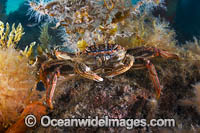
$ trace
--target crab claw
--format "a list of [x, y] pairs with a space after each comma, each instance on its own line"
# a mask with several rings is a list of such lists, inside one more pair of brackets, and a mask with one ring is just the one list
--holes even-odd
[[65, 59], [63, 60], [72, 60], [72, 56], [74, 56], [74, 54], [65, 52], [57, 51], [55, 51], [55, 55], [57, 59], [61, 60]]
[[125, 55], [127, 56], [125, 57], [123, 63], [118, 66], [112, 71], [108, 73], [107, 73], [105, 77], [110, 78], [114, 77], [123, 73], [129, 70], [133, 65], [135, 60], [133, 56], [129, 55]]
[[75, 72], [79, 74], [79, 75], [88, 79], [89, 79], [99, 82], [103, 81], [103, 78], [97, 75], [95, 72], [91, 71], [89, 67], [84, 64], [78, 64], [78, 62], [75, 66]]

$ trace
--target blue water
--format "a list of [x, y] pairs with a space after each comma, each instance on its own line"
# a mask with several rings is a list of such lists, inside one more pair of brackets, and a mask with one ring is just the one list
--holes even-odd
[[25, 0], [8, 0], [7, 3], [6, 7], [7, 5], [6, 12], [7, 16], [8, 14], [17, 10], [18, 10], [19, 6], [24, 3]]

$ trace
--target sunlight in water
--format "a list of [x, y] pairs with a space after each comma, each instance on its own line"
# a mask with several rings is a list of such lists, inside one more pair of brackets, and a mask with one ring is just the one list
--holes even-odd
[[20, 4], [21, 4], [26, 0], [8, 0], [7, 3], [6, 14], [8, 14], [12, 12], [13, 12], [19, 8]]

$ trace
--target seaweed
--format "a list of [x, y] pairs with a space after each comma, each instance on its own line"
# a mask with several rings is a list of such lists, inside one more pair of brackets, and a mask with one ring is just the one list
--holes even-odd
[[[16, 29], [15, 27], [15, 24], [12, 25], [12, 29], [10, 32], [10, 27], [8, 23], [6, 25], [6, 30], [4, 27], [5, 27], [3, 22], [0, 21], [0, 43], [1, 47], [5, 47], [7, 48], [12, 47], [16, 47], [17, 43], [21, 40], [22, 35], [24, 34], [23, 32], [23, 28], [21, 24], [18, 25]], [[5, 33], [4, 30], [4, 28], [5, 29]]]
[[49, 25], [48, 27], [48, 23], [44, 24], [43, 25], [41, 28], [41, 31], [39, 39], [41, 44], [42, 45], [40, 45], [43, 50], [45, 51], [45, 50], [49, 51], [50, 50], [50, 46], [54, 47], [51, 45], [52, 40], [52, 36], [50, 35], [49, 35], [48, 31]]
[[34, 66], [29, 65], [30, 61], [30, 57], [32, 52], [32, 47], [34, 43], [31, 44], [30, 48], [27, 47], [24, 51], [22, 50], [16, 49], [16, 45], [20, 40], [23, 34], [23, 28], [20, 23], [16, 28], [14, 24], [13, 23], [12, 28], [11, 32], [9, 27], [10, 27], [8, 23], [6, 25], [6, 30], [3, 22], [0, 22], [0, 77], [0, 131], [2, 131], [9, 127], [11, 125], [16, 122], [24, 108], [33, 100], [34, 102], [34, 99], [38, 96], [33, 96], [34, 92], [35, 93], [32, 89], [34, 88], [36, 81], [34, 74], [36, 72]]
[[[199, 106], [199, 94], [200, 66], [199, 62], [200, 58], [199, 54], [200, 52], [199, 42], [196, 38], [193, 42], [187, 42], [183, 47], [179, 46], [175, 37], [176, 35], [173, 29], [170, 28], [168, 23], [160, 18], [153, 17], [150, 10], [159, 5], [162, 5], [162, 1], [156, 0], [150, 0], [138, 1], [133, 7], [130, 0], [123, 1], [119, 0], [115, 1], [111, 0], [106, 0], [90, 1], [84, 0], [80, 1], [72, 0], [59, 0], [57, 1], [42, 1], [38, 2], [34, 1], [29, 1], [31, 17], [35, 17], [39, 21], [46, 18], [49, 23], [54, 21], [58, 22], [54, 28], [61, 27], [61, 34], [64, 40], [63, 47], [68, 47], [72, 52], [83, 51], [87, 46], [105, 43], [110, 44], [116, 43], [128, 49], [139, 47], [153, 47], [159, 49], [163, 49], [172, 53], [179, 55], [180, 60], [164, 60], [160, 58], [151, 59], [155, 66], [162, 86], [162, 93], [160, 99], [154, 99], [155, 93], [148, 76], [147, 70], [139, 70], [131, 69], [127, 72], [111, 79], [106, 79], [102, 82], [96, 82], [76, 76], [62, 80], [62, 76], [58, 79], [57, 88], [55, 94], [54, 109], [49, 111], [48, 115], [52, 118], [86, 118], [89, 116], [94, 119], [97, 116], [102, 117], [107, 116], [111, 118], [130, 118], [145, 119], [149, 122], [152, 119], [167, 118], [173, 118], [176, 122], [176, 127], [127, 127], [131, 129], [119, 127], [95, 127], [91, 128], [81, 127], [52, 127], [44, 128], [40, 126], [33, 132], [44, 132], [45, 129], [51, 132], [142, 132], [178, 132], [199, 131], [200, 119]], [[42, 44], [43, 49], [38, 56], [43, 55], [46, 48], [48, 54], [52, 52], [49, 48], [49, 42], [48, 27], [44, 26], [40, 39]], [[30, 58], [33, 44], [28, 50], [28, 46], [22, 53], [24, 59]], [[38, 73], [38, 69], [34, 72], [30, 70], [29, 72]], [[22, 62], [28, 64], [26, 60]], [[196, 89], [191, 89], [192, 85]], [[48, 59], [45, 57], [44, 62]], [[50, 60], [55, 59], [50, 57]]]

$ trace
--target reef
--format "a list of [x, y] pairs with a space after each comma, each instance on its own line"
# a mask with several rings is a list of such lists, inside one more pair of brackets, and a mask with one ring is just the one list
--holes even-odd
[[[166, 21], [152, 15], [152, 8], [163, 7], [163, 1], [157, 0], [144, 0], [134, 3], [130, 0], [56, 0], [51, 2], [39, 1], [29, 1], [30, 8], [29, 13], [31, 17], [35, 17], [39, 22], [43, 19], [50, 23], [55, 22], [55, 27], [50, 27], [53, 29], [59, 29], [64, 42], [62, 46], [52, 46], [51, 37], [48, 33], [48, 24], [41, 29], [40, 42], [36, 47], [34, 42], [23, 51], [17, 50], [15, 47], [23, 35], [23, 31], [20, 25], [15, 30], [15, 26], [12, 26], [11, 36], [8, 36], [9, 30], [4, 30], [4, 24], [0, 28], [1, 33], [0, 66], [0, 78], [5, 82], [0, 82], [0, 123], [8, 124], [8, 126], [2, 126], [4, 130], [10, 127], [19, 119], [24, 117], [17, 117], [27, 106], [34, 101], [42, 101], [45, 97], [43, 89], [37, 88], [38, 82], [44, 85], [46, 89], [58, 79], [53, 100], [53, 108], [48, 108], [48, 101], [41, 102], [41, 106], [47, 108], [47, 115], [53, 118], [85, 118], [99, 116], [100, 118], [107, 116], [110, 118], [122, 118], [145, 119], [149, 121], [152, 119], [175, 119], [176, 123], [175, 127], [131, 127], [131, 129], [112, 127], [52, 127], [44, 128], [40, 125], [34, 128], [30, 128], [29, 132], [68, 132], [190, 132], [198, 132], [200, 124], [200, 84], [200, 44], [197, 38], [180, 46], [175, 38], [176, 34]], [[138, 70], [132, 69], [120, 75], [110, 78], [104, 78], [104, 81], [98, 82], [84, 78], [73, 73], [73, 65], [66, 65], [67, 61], [63, 62], [56, 59], [54, 53], [57, 49], [66, 50], [72, 54], [82, 52], [89, 46], [104, 44], [113, 45], [117, 43], [127, 49], [133, 49], [139, 47], [153, 47], [157, 49], [163, 49], [179, 56], [178, 60], [163, 59], [159, 57], [151, 59], [157, 71], [159, 80], [162, 86], [161, 95], [158, 100], [155, 96], [155, 90], [149, 78], [149, 74], [147, 69]], [[56, 67], [61, 65], [61, 71], [59, 75]], [[30, 105], [31, 107], [35, 107], [35, 110], [39, 110], [39, 107]], [[16, 116], [11, 119], [8, 115]], [[19, 92], [22, 97], [18, 98]], [[69, 73], [64, 73], [63, 71], [68, 71]], [[44, 67], [49, 63], [46, 69]], [[15, 106], [12, 104], [15, 100]], [[63, 72], [66, 76], [62, 76]], [[48, 96], [48, 89], [46, 94]]]

